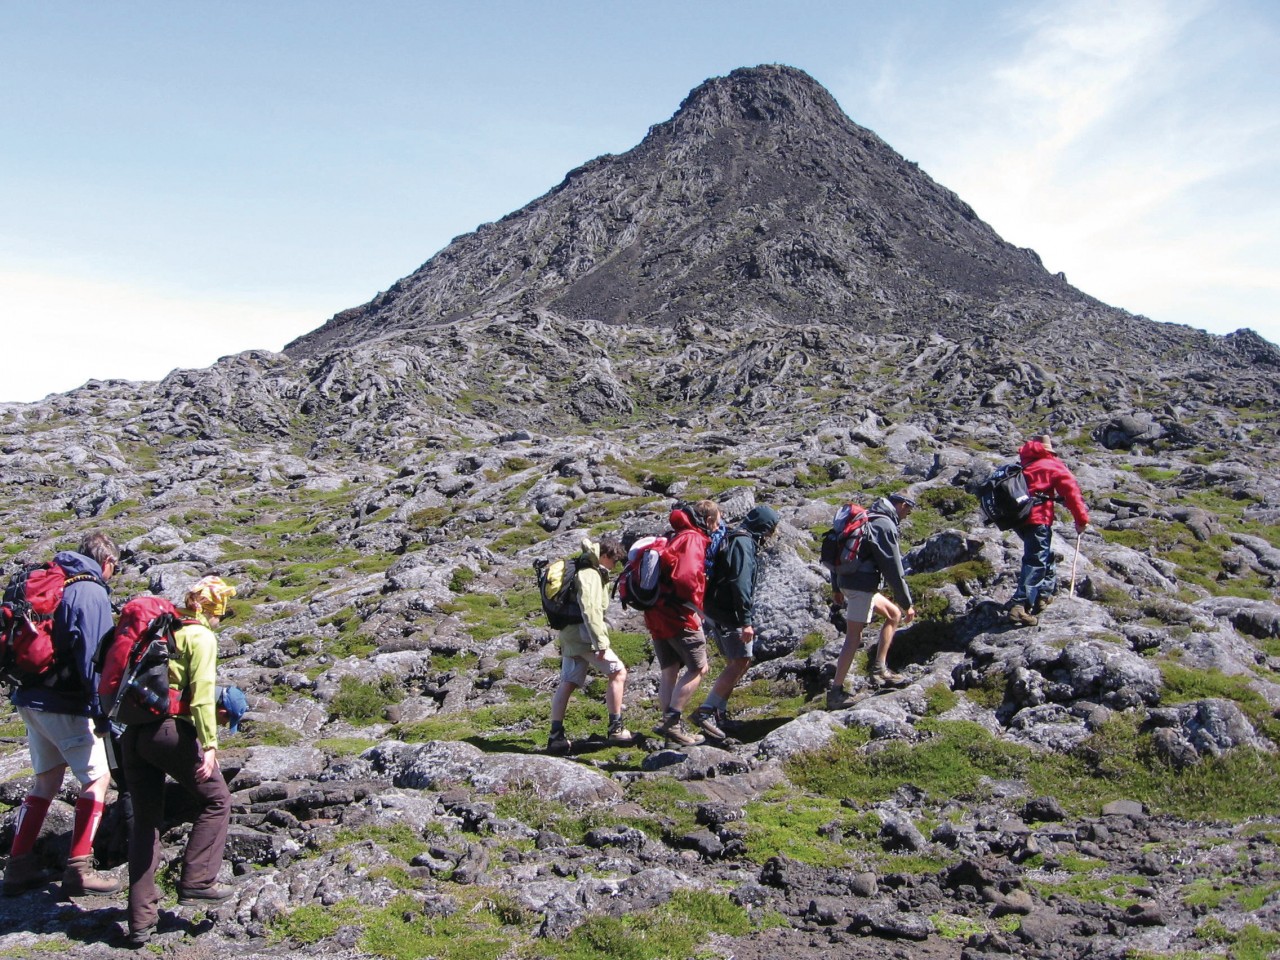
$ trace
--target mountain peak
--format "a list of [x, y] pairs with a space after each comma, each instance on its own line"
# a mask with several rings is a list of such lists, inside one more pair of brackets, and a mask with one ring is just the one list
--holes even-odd
[[804, 71], [785, 65], [774, 64], [733, 70], [728, 76], [709, 79], [690, 92], [670, 122], [678, 131], [689, 125], [713, 127], [741, 123], [775, 123], [807, 118], [847, 120], [834, 99], [825, 88]]
[[434, 343], [444, 326], [535, 316], [645, 330], [700, 324], [711, 330], [757, 329], [780, 341], [786, 331], [813, 325], [848, 335], [940, 336], [957, 341], [984, 339], [1019, 350], [1032, 334], [1038, 349], [1077, 361], [1087, 353], [1108, 361], [1120, 341], [1157, 359], [1167, 350], [1225, 350], [1216, 340], [1184, 346], [1185, 335], [1103, 305], [1045, 270], [1035, 252], [1008, 244], [963, 201], [843, 113], [829, 92], [805, 72], [786, 65], [762, 65], [708, 80], [689, 93], [675, 114], [625, 154], [601, 156], [570, 172], [554, 189], [498, 221], [457, 239], [414, 272], [368, 303], [343, 313], [284, 348], [294, 358], [377, 343]]
[[1005, 243], [965, 204], [844, 114], [832, 96], [808, 74], [791, 66], [764, 64], [708, 80], [692, 91], [670, 119], [653, 127], [641, 143], [623, 155], [599, 157], [570, 172], [556, 188], [499, 221], [457, 239], [415, 272], [363, 307], [345, 312], [285, 349], [294, 356], [389, 337], [413, 339], [422, 329], [466, 318], [538, 309], [573, 320], [669, 325], [691, 316], [720, 327], [750, 315], [781, 324], [830, 323], [869, 332], [902, 332], [903, 323], [969, 335], [992, 332], [989, 317], [1008, 313], [1010, 300], [1056, 300], [1081, 308], [1098, 305], [1045, 271], [1035, 255]]

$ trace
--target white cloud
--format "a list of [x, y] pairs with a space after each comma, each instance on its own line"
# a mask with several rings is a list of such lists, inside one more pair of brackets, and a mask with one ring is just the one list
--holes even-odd
[[260, 304], [192, 298], [127, 285], [42, 271], [0, 270], [0, 314], [6, 318], [5, 353], [9, 359], [0, 386], [0, 400], [30, 402], [78, 387], [90, 379], [159, 380], [177, 367], [208, 367], [220, 357], [256, 348], [278, 350], [289, 340], [320, 325], [327, 317], [311, 311]]
[[[1074, 285], [1104, 301], [1159, 320], [1190, 324], [1223, 333], [1245, 325], [1280, 343], [1276, 264], [1280, 259], [1274, 227], [1280, 207], [1266, 181], [1276, 173], [1280, 124], [1274, 105], [1259, 112], [1258, 101], [1232, 95], [1243, 71], [1248, 72], [1249, 41], [1221, 7], [1198, 0], [1133, 0], [1127, 3], [1081, 0], [1073, 4], [1038, 4], [1016, 21], [1017, 44], [980, 75], [970, 75], [950, 103], [965, 97], [964, 123], [949, 130], [953, 149], [929, 165], [1008, 241], [1036, 249], [1050, 271], [1064, 271]], [[1257, 296], [1240, 296], [1241, 284]]]

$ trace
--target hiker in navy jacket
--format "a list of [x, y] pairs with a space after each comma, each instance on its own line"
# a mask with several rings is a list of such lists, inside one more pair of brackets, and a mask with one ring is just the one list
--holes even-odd
[[716, 643], [726, 662], [704, 702], [691, 716], [691, 721], [715, 738], [733, 726], [727, 715], [727, 699], [749, 669], [753, 659], [755, 634], [753, 616], [755, 593], [759, 572], [758, 551], [776, 530], [781, 516], [772, 508], [761, 504], [747, 514], [740, 528], [727, 534], [714, 561], [704, 600], [704, 628]]
[[93, 664], [101, 642], [114, 625], [107, 581], [116, 570], [116, 546], [103, 534], [89, 534], [76, 552], [62, 551], [53, 558], [68, 577], [60, 605], [54, 613], [53, 635], [57, 658], [53, 674], [17, 688], [11, 698], [26, 726], [35, 784], [19, 809], [11, 852], [4, 876], [3, 893], [9, 897], [43, 885], [51, 879], [39, 865], [34, 848], [50, 804], [61, 788], [68, 765], [83, 787], [76, 803], [70, 853], [61, 882], [65, 896], [104, 895], [120, 890], [122, 880], [94, 870], [93, 841], [103, 810], [110, 774], [103, 736], [98, 730]]

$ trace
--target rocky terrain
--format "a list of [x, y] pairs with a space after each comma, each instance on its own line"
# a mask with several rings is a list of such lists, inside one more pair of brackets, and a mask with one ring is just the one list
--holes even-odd
[[[150, 384], [103, 380], [35, 404], [0, 404], [0, 507], [5, 575], [103, 528], [127, 548], [114, 595], [179, 591], [191, 577], [217, 572], [241, 591], [221, 632], [221, 677], [250, 693], [251, 712], [222, 755], [236, 803], [226, 869], [236, 896], [206, 912], [167, 904], [154, 951], [175, 956], [496, 957], [1267, 957], [1280, 949], [1280, 484], [1280, 351], [1246, 330], [1225, 338], [1136, 318], [1087, 297], [996, 236], [963, 202], [843, 115], [823, 88], [792, 68], [760, 67], [707, 82], [630, 153], [590, 161], [532, 204], [455, 242], [367, 305], [343, 313], [280, 353], [248, 352]], [[559, 654], [538, 608], [532, 561], [571, 552], [585, 533], [661, 530], [673, 502], [717, 498], [731, 520], [766, 502], [785, 518], [760, 574], [759, 658], [730, 705], [743, 726], [733, 742], [672, 751], [651, 735], [636, 749], [605, 745], [602, 688], [594, 684], [570, 704], [571, 758], [542, 753]], [[823, 698], [842, 636], [815, 550], [837, 504], [905, 487], [921, 501], [904, 530], [920, 621], [901, 633], [890, 660], [912, 683], [827, 712]], [[1013, 629], [1001, 614], [1018, 569], [1019, 543], [980, 522], [972, 489], [1027, 433], [1049, 429], [1082, 484], [1094, 521], [1079, 541], [1064, 523], [1055, 538], [1065, 589], [1034, 628]], [[123, 900], [59, 902], [56, 888], [0, 901], [0, 956], [117, 956]], [[639, 617], [614, 607], [615, 646], [630, 668], [626, 721], [642, 734], [656, 722], [656, 672]], [[0, 706], [0, 850], [31, 778], [21, 722]], [[72, 807], [55, 803], [38, 850], [52, 866], [65, 855]], [[120, 864], [121, 826], [110, 816], [100, 835], [99, 860]], [[175, 795], [165, 857], [181, 849], [184, 811]]]

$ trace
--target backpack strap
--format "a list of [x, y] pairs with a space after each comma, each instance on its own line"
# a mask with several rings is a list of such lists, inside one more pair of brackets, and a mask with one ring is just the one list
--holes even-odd
[[[55, 678], [65, 679], [70, 677], [69, 664], [65, 662], [67, 658], [66, 640], [59, 637], [57, 630], [52, 632], [53, 665], [50, 671], [51, 680], [46, 683], [55, 682]], [[64, 578], [63, 589], [80, 582], [102, 582], [99, 577], [90, 573], [83, 573]], [[96, 688], [90, 690], [91, 709], [96, 709], [97, 696]], [[52, 620], [56, 615], [56, 611], [46, 616], [31, 615], [36, 619], [47, 619]], [[64, 601], [60, 599], [59, 609]], [[92, 681], [89, 687], [93, 687]]]

